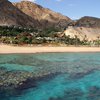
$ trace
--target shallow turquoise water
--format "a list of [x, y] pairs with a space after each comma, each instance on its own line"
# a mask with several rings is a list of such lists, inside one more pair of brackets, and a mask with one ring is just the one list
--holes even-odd
[[6, 95], [2, 97], [0, 97], [0, 100], [100, 100], [100, 53], [45, 53], [43, 54], [22, 54], [4, 55], [0, 55], [0, 67], [3, 67], [10, 71], [13, 70], [22, 70], [32, 72], [34, 74], [38, 73], [42, 75], [42, 73], [47, 73], [49, 72], [54, 73], [58, 72], [60, 73], [51, 78], [50, 76], [49, 79], [45, 79], [36, 81], [36, 87], [31, 88], [23, 91], [22, 92], [20, 95], [15, 95], [13, 94], [12, 96]]

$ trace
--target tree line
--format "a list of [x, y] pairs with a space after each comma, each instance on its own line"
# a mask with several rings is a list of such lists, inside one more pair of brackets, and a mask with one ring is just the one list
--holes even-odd
[[54, 27], [43, 30], [39, 30], [32, 28], [14, 27], [16, 26], [7, 27], [9, 26], [0, 26], [0, 41], [1, 43], [14, 44], [22, 44], [20, 45], [27, 44], [43, 44], [45, 43], [50, 44], [48, 43], [53, 44], [60, 44], [73, 45], [77, 46], [82, 45], [92, 46], [90, 45], [94, 46], [92, 45], [99, 46], [100, 44], [100, 39], [98, 36], [96, 40], [92, 41], [88, 41], [88, 40], [84, 38], [83, 40], [80, 40], [76, 34], [74, 38], [69, 37], [71, 36], [66, 36], [64, 35], [60, 37], [58, 33], [59, 31], [63, 31], [63, 30], [52, 28]]

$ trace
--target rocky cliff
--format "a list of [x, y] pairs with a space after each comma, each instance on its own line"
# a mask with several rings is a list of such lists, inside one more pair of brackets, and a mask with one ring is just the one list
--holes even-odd
[[0, 0], [0, 26], [11, 26], [15, 25], [15, 26], [30, 27], [35, 27], [39, 26], [39, 25], [38, 21], [34, 19], [27, 15], [17, 8], [10, 2], [7, 0]]
[[66, 29], [64, 33], [66, 34], [64, 35], [68, 35], [66, 36], [70, 35], [70, 37], [75, 37], [76, 34], [78, 38], [79, 37], [81, 39], [87, 38], [89, 40], [96, 40], [99, 36], [100, 38], [100, 19], [99, 18], [91, 17], [87, 16], [89, 17], [83, 17], [75, 22], [70, 23], [69, 27]]
[[41, 25], [41, 27], [45, 28], [52, 27], [63, 28], [67, 27], [68, 23], [72, 20], [71, 19], [65, 16], [60, 14], [61, 13], [57, 13], [46, 8], [43, 8], [43, 7], [32, 2], [26, 1], [20, 1], [22, 2], [14, 3], [12, 4], [19, 9], [24, 13], [28, 15], [34, 19], [39, 21]]

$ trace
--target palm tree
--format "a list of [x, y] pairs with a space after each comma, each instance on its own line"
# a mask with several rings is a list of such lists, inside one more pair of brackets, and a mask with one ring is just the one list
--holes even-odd
[[75, 46], [79, 45], [78, 44], [78, 38], [76, 34], [75, 36]]
[[88, 39], [87, 41], [87, 36], [85, 35], [83, 40], [83, 44], [86, 45], [87, 45]]
[[99, 44], [100, 40], [100, 37], [98, 35], [97, 38], [97, 44], [98, 48], [99, 46], [100, 42]]

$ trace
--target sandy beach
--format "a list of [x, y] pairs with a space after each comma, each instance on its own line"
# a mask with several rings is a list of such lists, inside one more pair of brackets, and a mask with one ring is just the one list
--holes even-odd
[[14, 46], [4, 45], [0, 45], [0, 54], [4, 54], [19, 53], [38, 53], [53, 52], [100, 52], [100, 48], [98, 47], [51, 47], [43, 46], [39, 47], [39, 46], [30, 47], [26, 47]]

